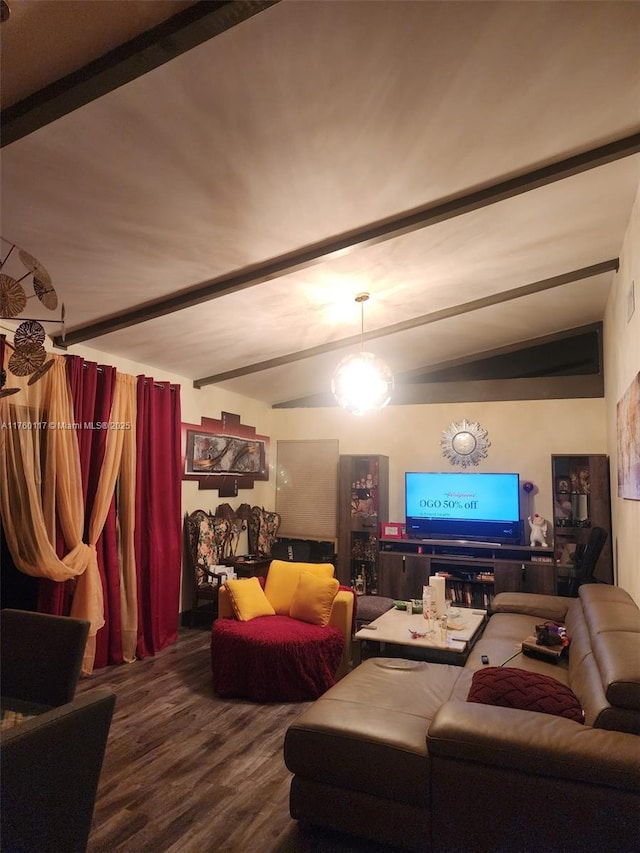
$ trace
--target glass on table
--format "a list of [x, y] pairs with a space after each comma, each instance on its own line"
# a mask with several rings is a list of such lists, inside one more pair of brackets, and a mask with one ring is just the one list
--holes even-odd
[[431, 587], [424, 585], [422, 593], [423, 617], [425, 621], [426, 619], [428, 632], [432, 633], [434, 627], [435, 615], [435, 601]]

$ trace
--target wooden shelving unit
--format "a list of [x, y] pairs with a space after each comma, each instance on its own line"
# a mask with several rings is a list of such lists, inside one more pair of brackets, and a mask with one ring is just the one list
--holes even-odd
[[597, 526], [607, 530], [608, 537], [598, 561], [595, 576], [600, 582], [613, 583], [613, 565], [612, 560], [609, 461], [607, 455], [593, 454], [589, 455], [555, 455], [551, 456], [554, 503], [553, 536], [554, 555], [560, 579], [570, 578], [575, 571], [577, 561], [589, 538], [592, 527]]
[[423, 585], [429, 583], [429, 575], [446, 574], [449, 597], [459, 605], [486, 608], [498, 592], [515, 591], [557, 594], [556, 569], [552, 549], [536, 546], [498, 545], [494, 543], [458, 543], [446, 540], [381, 539], [378, 578], [379, 594], [402, 600], [421, 597]]
[[378, 594], [379, 531], [380, 523], [388, 521], [388, 483], [389, 457], [376, 455], [344, 455], [339, 458], [338, 547], [337, 576], [342, 584], [351, 585], [357, 593]]

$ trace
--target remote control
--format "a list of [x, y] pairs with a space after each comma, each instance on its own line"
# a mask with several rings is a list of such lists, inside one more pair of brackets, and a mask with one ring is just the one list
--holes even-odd
[[377, 630], [377, 626], [370, 624], [364, 624], [361, 629], [376, 630]]

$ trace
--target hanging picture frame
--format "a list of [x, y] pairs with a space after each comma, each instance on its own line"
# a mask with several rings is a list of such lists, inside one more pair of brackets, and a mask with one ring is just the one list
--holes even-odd
[[640, 500], [640, 372], [638, 372], [617, 404], [617, 468], [618, 496], [623, 499]]
[[239, 415], [223, 412], [221, 419], [201, 418], [201, 424], [182, 423], [183, 480], [193, 480], [199, 482], [199, 489], [218, 489], [219, 497], [236, 497], [239, 489], [251, 489], [256, 481], [265, 481], [269, 479], [268, 455], [270, 437], [257, 434], [255, 427], [242, 424]]

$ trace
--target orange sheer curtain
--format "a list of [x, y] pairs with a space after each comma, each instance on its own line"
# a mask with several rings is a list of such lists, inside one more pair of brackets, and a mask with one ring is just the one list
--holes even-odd
[[[20, 387], [19, 393], [0, 399], [0, 507], [7, 543], [17, 568], [28, 575], [62, 581], [83, 576], [90, 591], [80, 615], [91, 622], [90, 636], [94, 636], [104, 623], [102, 593], [95, 548], [83, 543], [84, 512], [77, 438], [70, 395], [67, 383], [64, 357], [53, 355], [54, 365], [36, 384], [28, 386], [28, 377], [16, 377], [9, 373], [11, 387]], [[61, 560], [57, 557], [55, 549], [55, 527], [57, 511], [68, 552]], [[5, 370], [10, 352], [5, 347]]]
[[[136, 377], [124, 374], [117, 374], [104, 458], [90, 520], [88, 534], [90, 547], [95, 551], [95, 546], [104, 526], [116, 485], [118, 486], [118, 516], [120, 527], [121, 615], [123, 652], [124, 661], [130, 662], [134, 661], [137, 635], [137, 593], [134, 545], [135, 479], [136, 452], [135, 447], [136, 425]], [[96, 580], [102, 594], [100, 575], [85, 574], [79, 578], [71, 606], [71, 616], [77, 616], [90, 607], [96, 593]], [[91, 672], [95, 655], [95, 633], [88, 641], [83, 668], [84, 672]]]
[[[7, 543], [17, 568], [24, 573], [57, 581], [77, 579], [71, 610], [73, 616], [88, 619], [91, 624], [83, 668], [84, 675], [92, 672], [95, 655], [95, 636], [104, 623], [103, 589], [98, 567], [95, 544], [102, 530], [117, 481], [121, 532], [121, 595], [125, 660], [134, 660], [137, 631], [137, 595], [134, 547], [136, 397], [136, 378], [118, 373], [104, 458], [89, 526], [89, 544], [83, 543], [84, 511], [77, 432], [83, 425], [74, 423], [71, 397], [67, 381], [64, 356], [52, 356], [55, 364], [36, 384], [28, 386], [28, 377], [11, 377], [11, 386], [20, 388], [19, 393], [0, 399], [0, 507]], [[69, 552], [60, 560], [55, 551], [56, 514]], [[5, 347], [5, 363], [10, 355]]]

